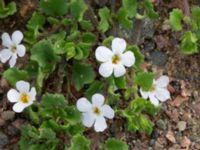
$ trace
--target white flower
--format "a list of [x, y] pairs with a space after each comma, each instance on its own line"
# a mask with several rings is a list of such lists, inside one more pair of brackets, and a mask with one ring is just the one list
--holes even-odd
[[25, 53], [26, 49], [24, 45], [20, 44], [23, 38], [23, 36], [22, 32], [18, 31], [16, 31], [12, 34], [11, 38], [8, 33], [3, 33], [1, 39], [2, 37], [2, 44], [4, 48], [1, 52], [0, 50], [0, 59], [2, 63], [4, 63], [8, 61], [9, 59], [9, 63], [10, 67], [13, 67], [16, 63], [17, 56], [22, 57], [26, 54]]
[[30, 90], [30, 84], [28, 82], [22, 81], [18, 81], [16, 84], [16, 86], [17, 90], [13, 89], [9, 90], [7, 94], [7, 97], [10, 102], [15, 103], [13, 107], [13, 110], [18, 113], [23, 111], [24, 109], [25, 108], [31, 105], [35, 99], [36, 97], [36, 91], [35, 87], [32, 87]]
[[126, 42], [124, 39], [118, 38], [114, 38], [112, 42], [112, 50], [104, 46], [99, 46], [96, 50], [95, 55], [97, 60], [103, 63], [100, 65], [99, 72], [103, 77], [108, 77], [112, 75], [112, 74], [114, 70], [114, 75], [115, 77], [119, 77], [125, 74], [126, 73], [125, 66], [127, 67], [131, 67], [135, 62], [135, 58], [134, 54], [130, 51], [123, 53], [125, 51], [126, 47]]
[[151, 91], [144, 91], [141, 89], [140, 88], [140, 92], [143, 98], [146, 99], [149, 97], [150, 100], [152, 104], [153, 104], [157, 106], [159, 105], [159, 101], [163, 102], [169, 99], [170, 99], [170, 94], [167, 88], [167, 86], [169, 83], [169, 78], [166, 76], [162, 76], [156, 80], [153, 81], [153, 84], [151, 89], [149, 90]]
[[92, 104], [85, 98], [84, 97], [79, 99], [76, 104], [79, 111], [82, 112], [82, 123], [87, 127], [92, 127], [93, 123], [94, 124], [94, 128], [96, 132], [100, 132], [104, 131], [107, 127], [106, 120], [105, 118], [112, 119], [114, 116], [114, 112], [112, 108], [108, 105], [104, 104], [104, 96], [100, 94], [97, 93], [92, 96]]

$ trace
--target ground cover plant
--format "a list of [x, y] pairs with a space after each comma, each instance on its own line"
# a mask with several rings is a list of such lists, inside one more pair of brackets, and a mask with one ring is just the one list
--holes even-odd
[[[156, 41], [157, 48], [163, 49], [176, 46], [166, 42], [167, 40], [157, 36], [149, 35], [142, 38], [142, 30], [152, 26], [144, 22], [153, 23], [161, 20], [162, 16], [161, 8], [168, 4], [169, 8], [163, 24], [163, 30], [160, 34], [168, 34], [167, 31], [178, 35], [176, 39], [177, 53], [182, 57], [199, 57], [198, 53], [200, 9], [197, 5], [192, 6], [189, 12], [181, 7], [174, 7], [182, 2], [161, 2], [153, 0], [125, 0], [105, 2], [85, 0], [41, 0], [36, 3], [29, 1], [25, 2], [24, 8], [16, 7], [17, 2], [0, 0], [0, 21], [12, 17], [19, 11], [22, 16], [29, 12], [29, 7], [34, 9], [21, 28], [11, 26], [12, 30], [2, 30], [0, 51], [1, 71], [1, 78], [0, 87], [3, 94], [2, 98], [6, 103], [2, 108], [8, 105], [9, 112], [23, 118], [16, 128], [20, 129], [20, 135], [17, 141], [17, 149], [24, 150], [87, 150], [91, 149], [120, 150], [136, 149], [135, 144], [128, 135], [136, 135], [141, 138], [145, 137], [154, 139], [154, 145], [158, 135], [155, 128], [160, 126], [164, 129], [164, 121], [155, 119], [165, 110], [166, 115], [168, 105], [178, 108], [192, 93], [186, 90], [185, 82], [172, 77], [171, 73], [150, 67], [148, 60], [148, 55], [143, 50], [151, 51], [156, 48], [151, 42]], [[198, 138], [194, 140], [197, 144], [191, 144], [191, 140], [186, 136], [180, 139], [180, 148], [187, 148], [198, 149]], [[169, 124], [167, 133], [160, 132], [160, 136], [164, 134], [170, 144], [164, 145], [176, 144], [176, 139]], [[151, 60], [164, 60], [163, 54], [159, 55], [156, 52], [156, 58]], [[178, 128], [182, 132], [186, 122], [182, 121]], [[4, 137], [0, 143], [0, 149], [6, 146]], [[197, 81], [191, 92], [198, 92], [196, 87], [199, 82]], [[199, 105], [194, 106], [195, 113], [199, 113]], [[164, 148], [157, 143], [155, 149]], [[0, 119], [0, 126], [7, 125]], [[14, 149], [14, 145], [9, 145], [7, 149]], [[168, 117], [173, 117], [173, 113], [168, 113]], [[148, 144], [144, 144], [145, 148], [137, 147], [141, 149], [146, 149]], [[150, 51], [150, 58], [154, 55]], [[125, 141], [122, 135], [127, 136]], [[95, 7], [94, 3], [100, 4]], [[1, 117], [5, 116], [2, 111]], [[157, 66], [162, 63], [158, 61]], [[197, 130], [197, 137], [200, 135]]]

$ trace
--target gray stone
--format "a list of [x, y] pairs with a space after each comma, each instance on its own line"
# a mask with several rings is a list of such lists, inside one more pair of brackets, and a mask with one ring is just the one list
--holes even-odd
[[9, 143], [8, 137], [4, 134], [5, 133], [0, 132], [0, 148], [2, 148]]
[[156, 122], [157, 127], [162, 130], [166, 130], [167, 126], [166, 128], [166, 124], [164, 120], [160, 119]]
[[149, 38], [153, 37], [153, 36], [155, 32], [154, 26], [154, 22], [153, 21], [149, 19], [145, 19], [143, 23], [141, 31], [141, 35], [140, 38], [142, 39]]
[[155, 49], [156, 45], [154, 41], [152, 40], [146, 40], [144, 44], [144, 51], [147, 52], [148, 52]]
[[152, 64], [159, 66], [164, 66], [166, 64], [167, 58], [166, 54], [164, 52], [158, 51], [154, 51], [150, 53], [150, 58], [149, 58], [152, 62]]
[[154, 140], [156, 139], [151, 139], [149, 144], [151, 145], [149, 146], [154, 146], [156, 141]]
[[5, 121], [9, 120], [13, 120], [15, 116], [15, 112], [11, 111], [5, 111], [3, 112], [2, 112], [1, 116], [3, 120], [7, 120]]

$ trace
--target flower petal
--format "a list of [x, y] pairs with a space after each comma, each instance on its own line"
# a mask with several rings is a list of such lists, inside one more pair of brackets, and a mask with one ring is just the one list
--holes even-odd
[[126, 48], [126, 41], [124, 39], [118, 38], [114, 38], [112, 41], [112, 50], [113, 52], [118, 54], [122, 54], [122, 53]]
[[9, 59], [9, 64], [11, 68], [14, 67], [15, 63], [16, 65], [16, 61], [17, 57], [16, 54], [13, 54], [10, 60]]
[[20, 44], [21, 40], [22, 42], [23, 36], [22, 32], [17, 30], [18, 31], [15, 31], [12, 35], [12, 40], [16, 45]]
[[158, 87], [167, 87], [167, 86], [169, 83], [169, 77], [167, 76], [162, 76], [158, 78], [155, 82]]
[[155, 96], [155, 94], [151, 94], [150, 93], [149, 98], [152, 104], [155, 104], [153, 105], [157, 106], [159, 105], [159, 101]]
[[18, 102], [20, 98], [20, 93], [19, 93], [14, 89], [10, 89], [7, 94], [7, 97], [9, 101], [13, 103], [14, 102]]
[[30, 88], [30, 84], [27, 82], [20, 80], [22, 81], [18, 81], [16, 84], [17, 91], [18, 89], [20, 93], [29, 93]]
[[135, 57], [133, 53], [134, 52], [128, 51], [126, 52], [123, 54], [122, 53], [121, 60], [121, 61], [123, 64], [124, 65], [127, 67], [131, 67], [135, 62]]
[[159, 100], [163, 102], [169, 99], [170, 99], [170, 94], [168, 90], [163, 88], [157, 88], [155, 94], [155, 95]]
[[23, 57], [25, 54], [26, 49], [24, 45], [17, 45], [17, 53], [19, 57]]
[[111, 75], [113, 72], [113, 64], [110, 62], [106, 62], [104, 63], [103, 63], [100, 65], [99, 70], [100, 75], [101, 75], [106, 78], [107, 77], [111, 76]]
[[113, 56], [113, 52], [111, 50], [104, 46], [100, 46], [96, 49], [95, 54], [96, 58], [98, 61], [105, 62], [111, 60], [112, 56]]
[[104, 97], [102, 94], [97, 93], [93, 95], [92, 98], [92, 105], [95, 106], [101, 107], [104, 103], [105, 98]]
[[96, 132], [100, 132], [104, 131], [107, 127], [106, 121], [104, 117], [98, 117], [95, 122], [94, 127], [94, 128]]
[[87, 112], [85, 113], [83, 113], [82, 116], [82, 122], [84, 126], [89, 127], [90, 127], [94, 124], [95, 118], [91, 113]]
[[10, 48], [12, 45], [13, 44], [8, 33], [3, 33], [1, 39], [2, 37], [2, 45], [5, 47]]
[[18, 113], [22, 112], [28, 105], [29, 107], [29, 105], [21, 103], [22, 102], [17, 102], [19, 103], [15, 103], [13, 107], [13, 110]]
[[102, 114], [103, 112], [103, 116], [105, 116], [107, 118], [112, 119], [114, 116], [114, 111], [109, 105], [104, 105], [101, 109]]
[[12, 55], [12, 52], [8, 49], [3, 49], [0, 53], [0, 58], [2, 59], [0, 59], [2, 63], [4, 63], [9, 60], [9, 59]]
[[29, 97], [30, 101], [32, 101], [36, 100], [36, 91], [35, 87], [32, 87], [29, 93]]
[[115, 77], [119, 77], [125, 74], [126, 72], [125, 67], [121, 64], [117, 64], [116, 66], [115, 64], [114, 71], [114, 75]]
[[149, 97], [149, 92], [143, 91], [140, 87], [140, 93], [143, 98], [146, 99]]
[[90, 102], [85, 98], [84, 97], [79, 99], [78, 100], [76, 104], [77, 108], [80, 112], [86, 112], [90, 111], [92, 106]]

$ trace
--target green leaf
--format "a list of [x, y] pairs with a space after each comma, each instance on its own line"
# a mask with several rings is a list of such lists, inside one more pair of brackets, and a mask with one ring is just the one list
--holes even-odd
[[39, 67], [41, 67], [43, 72], [48, 73], [52, 72], [55, 68], [56, 65], [59, 60], [59, 58], [54, 52], [54, 50], [50, 42], [46, 40], [43, 40], [34, 45], [32, 49], [31, 50], [31, 60], [36, 61], [38, 63]]
[[185, 32], [182, 38], [181, 45], [181, 52], [185, 54], [193, 54], [198, 52], [197, 40], [198, 40], [194, 32], [193, 34], [191, 31], [186, 31], [188, 32]]
[[60, 94], [52, 94], [46, 93], [46, 94], [42, 96], [42, 98], [41, 105], [49, 109], [62, 108], [66, 108], [68, 103], [64, 96]]
[[143, 72], [139, 72], [136, 76], [135, 80], [136, 84], [140, 86], [141, 87], [143, 91], [149, 91], [151, 89], [154, 77], [154, 74], [153, 73]]
[[10, 84], [13, 86], [15, 86], [16, 82], [22, 80], [27, 80], [28, 78], [28, 74], [27, 72], [23, 70], [19, 70], [16, 68], [11, 68], [7, 70], [3, 73], [3, 78], [5, 78], [8, 82]]
[[157, 114], [159, 112], [160, 108], [152, 104], [151, 102], [139, 97], [140, 98], [137, 98], [132, 101], [131, 102], [129, 106], [132, 114], [141, 113], [145, 112], [153, 116]]
[[40, 139], [53, 140], [56, 138], [56, 134], [52, 129], [48, 128], [41, 128], [39, 129], [40, 133], [39, 139], [40, 137]]
[[129, 19], [128, 12], [129, 11], [125, 8], [121, 7], [118, 11], [116, 17], [116, 18], [121, 26], [126, 29], [130, 29], [133, 25], [133, 20]]
[[91, 44], [89, 43], [80, 42], [80, 44], [79, 42], [76, 46], [76, 50], [75, 48], [76, 52], [76, 53], [74, 57], [76, 60], [86, 59], [89, 55], [91, 50]]
[[67, 52], [66, 55], [66, 59], [69, 60], [74, 57], [75, 57], [76, 54], [75, 45], [73, 42], [70, 42], [66, 43], [65, 47]]
[[85, 32], [82, 36], [82, 42], [85, 43], [95, 44], [96, 40], [96, 37], [93, 33], [89, 32]]
[[9, 4], [6, 6], [5, 7], [4, 0], [0, 0], [0, 20], [2, 18], [6, 18], [7, 16], [12, 15], [17, 11], [16, 3], [14, 2], [7, 3]]
[[77, 90], [79, 91], [85, 84], [88, 84], [93, 82], [95, 78], [95, 73], [91, 65], [83, 64], [81, 64], [77, 62], [73, 65], [72, 72], [72, 82]]
[[68, 0], [40, 0], [40, 10], [48, 15], [53, 16], [61, 16], [66, 14], [68, 10], [68, 2], [69, 4]]
[[86, 20], [82, 20], [81, 22], [80, 20], [80, 25], [83, 30], [89, 31], [93, 30], [93, 26], [91, 22], [92, 21]]
[[111, 46], [112, 40], [115, 38], [112, 36], [108, 36], [110, 37], [105, 38], [102, 43], [104, 46], [109, 47]]
[[181, 20], [183, 19], [183, 14], [182, 10], [178, 9], [173, 9], [171, 13], [170, 11], [170, 16], [169, 21], [171, 26], [174, 31], [180, 31], [182, 28]]
[[135, 66], [139, 67], [144, 61], [144, 55], [140, 52], [139, 48], [135, 45], [130, 45], [127, 49], [132, 51], [134, 54], [136, 60], [135, 61]]
[[74, 18], [78, 21], [79, 21], [79, 22], [83, 20], [84, 13], [85, 13], [88, 8], [84, 1], [85, 0], [72, 0], [72, 2], [70, 6], [71, 13]]
[[118, 87], [116, 88], [122, 89], [126, 89], [126, 80], [125, 76], [121, 76], [123, 77], [114, 78], [116, 86]]
[[83, 136], [79, 135], [77, 135], [72, 138], [71, 147], [70, 146], [69, 150], [90, 150], [90, 141]]
[[24, 39], [27, 43], [32, 44], [34, 44], [35, 43], [37, 38], [38, 38], [40, 34], [39, 30], [42, 29], [42, 28], [45, 23], [45, 17], [38, 13], [39, 12], [34, 12], [31, 18], [28, 22], [26, 26], [27, 30], [26, 32], [25, 30], [25, 39]]
[[81, 118], [80, 112], [75, 108], [77, 107], [72, 106], [68, 106], [65, 110], [66, 114], [65, 119], [68, 119], [66, 120], [70, 122], [70, 124], [75, 124], [79, 122], [80, 122]]
[[192, 8], [192, 15], [193, 19], [198, 20], [200, 19], [200, 7], [196, 7], [198, 6]]
[[152, 3], [152, 0], [145, 0], [144, 6], [145, 6], [147, 13], [148, 17], [151, 19], [157, 19], [159, 15], [158, 14], [158, 13], [154, 11], [154, 7]]
[[76, 123], [78, 124], [69, 125], [67, 131], [68, 129], [68, 133], [72, 136], [79, 134], [82, 134], [83, 133], [85, 128], [82, 124], [83, 123]]
[[33, 111], [31, 107], [29, 107], [28, 110], [29, 115], [32, 122], [36, 124], [40, 124], [39, 123], [40, 120], [37, 112]]
[[114, 138], [109, 138], [106, 142], [104, 146], [105, 148], [105, 150], [128, 150], [129, 148], [127, 144], [122, 141], [119, 140]]
[[160, 107], [155, 106], [148, 101], [144, 99], [139, 97], [139, 98], [134, 99], [127, 108], [123, 111], [123, 115], [127, 118], [128, 124], [128, 130], [134, 132], [139, 131], [147, 133], [149, 135], [151, 134], [153, 125], [151, 121], [142, 114], [145, 113], [154, 116], [159, 112], [160, 108]]
[[200, 7], [196, 7], [198, 6], [192, 8], [192, 16], [193, 20], [192, 24], [193, 30], [199, 30], [200, 28]]
[[127, 15], [130, 17], [134, 17], [136, 15], [137, 11], [137, 0], [123, 0], [122, 3], [123, 7], [127, 10]]
[[109, 28], [109, 23], [111, 20], [110, 14], [110, 10], [106, 7], [99, 9], [98, 16], [99, 14], [100, 20], [98, 27], [98, 30], [102, 32], [106, 32]]
[[150, 120], [148, 120], [145, 116], [141, 115], [139, 117], [138, 123], [139, 121], [140, 127], [144, 132], [145, 130], [145, 134], [146, 133], [149, 135], [151, 135], [153, 128], [153, 126]]
[[88, 99], [90, 99], [92, 96], [93, 95], [96, 93], [101, 91], [104, 85], [103, 81], [94, 81], [89, 87], [86, 91], [85, 94]]

